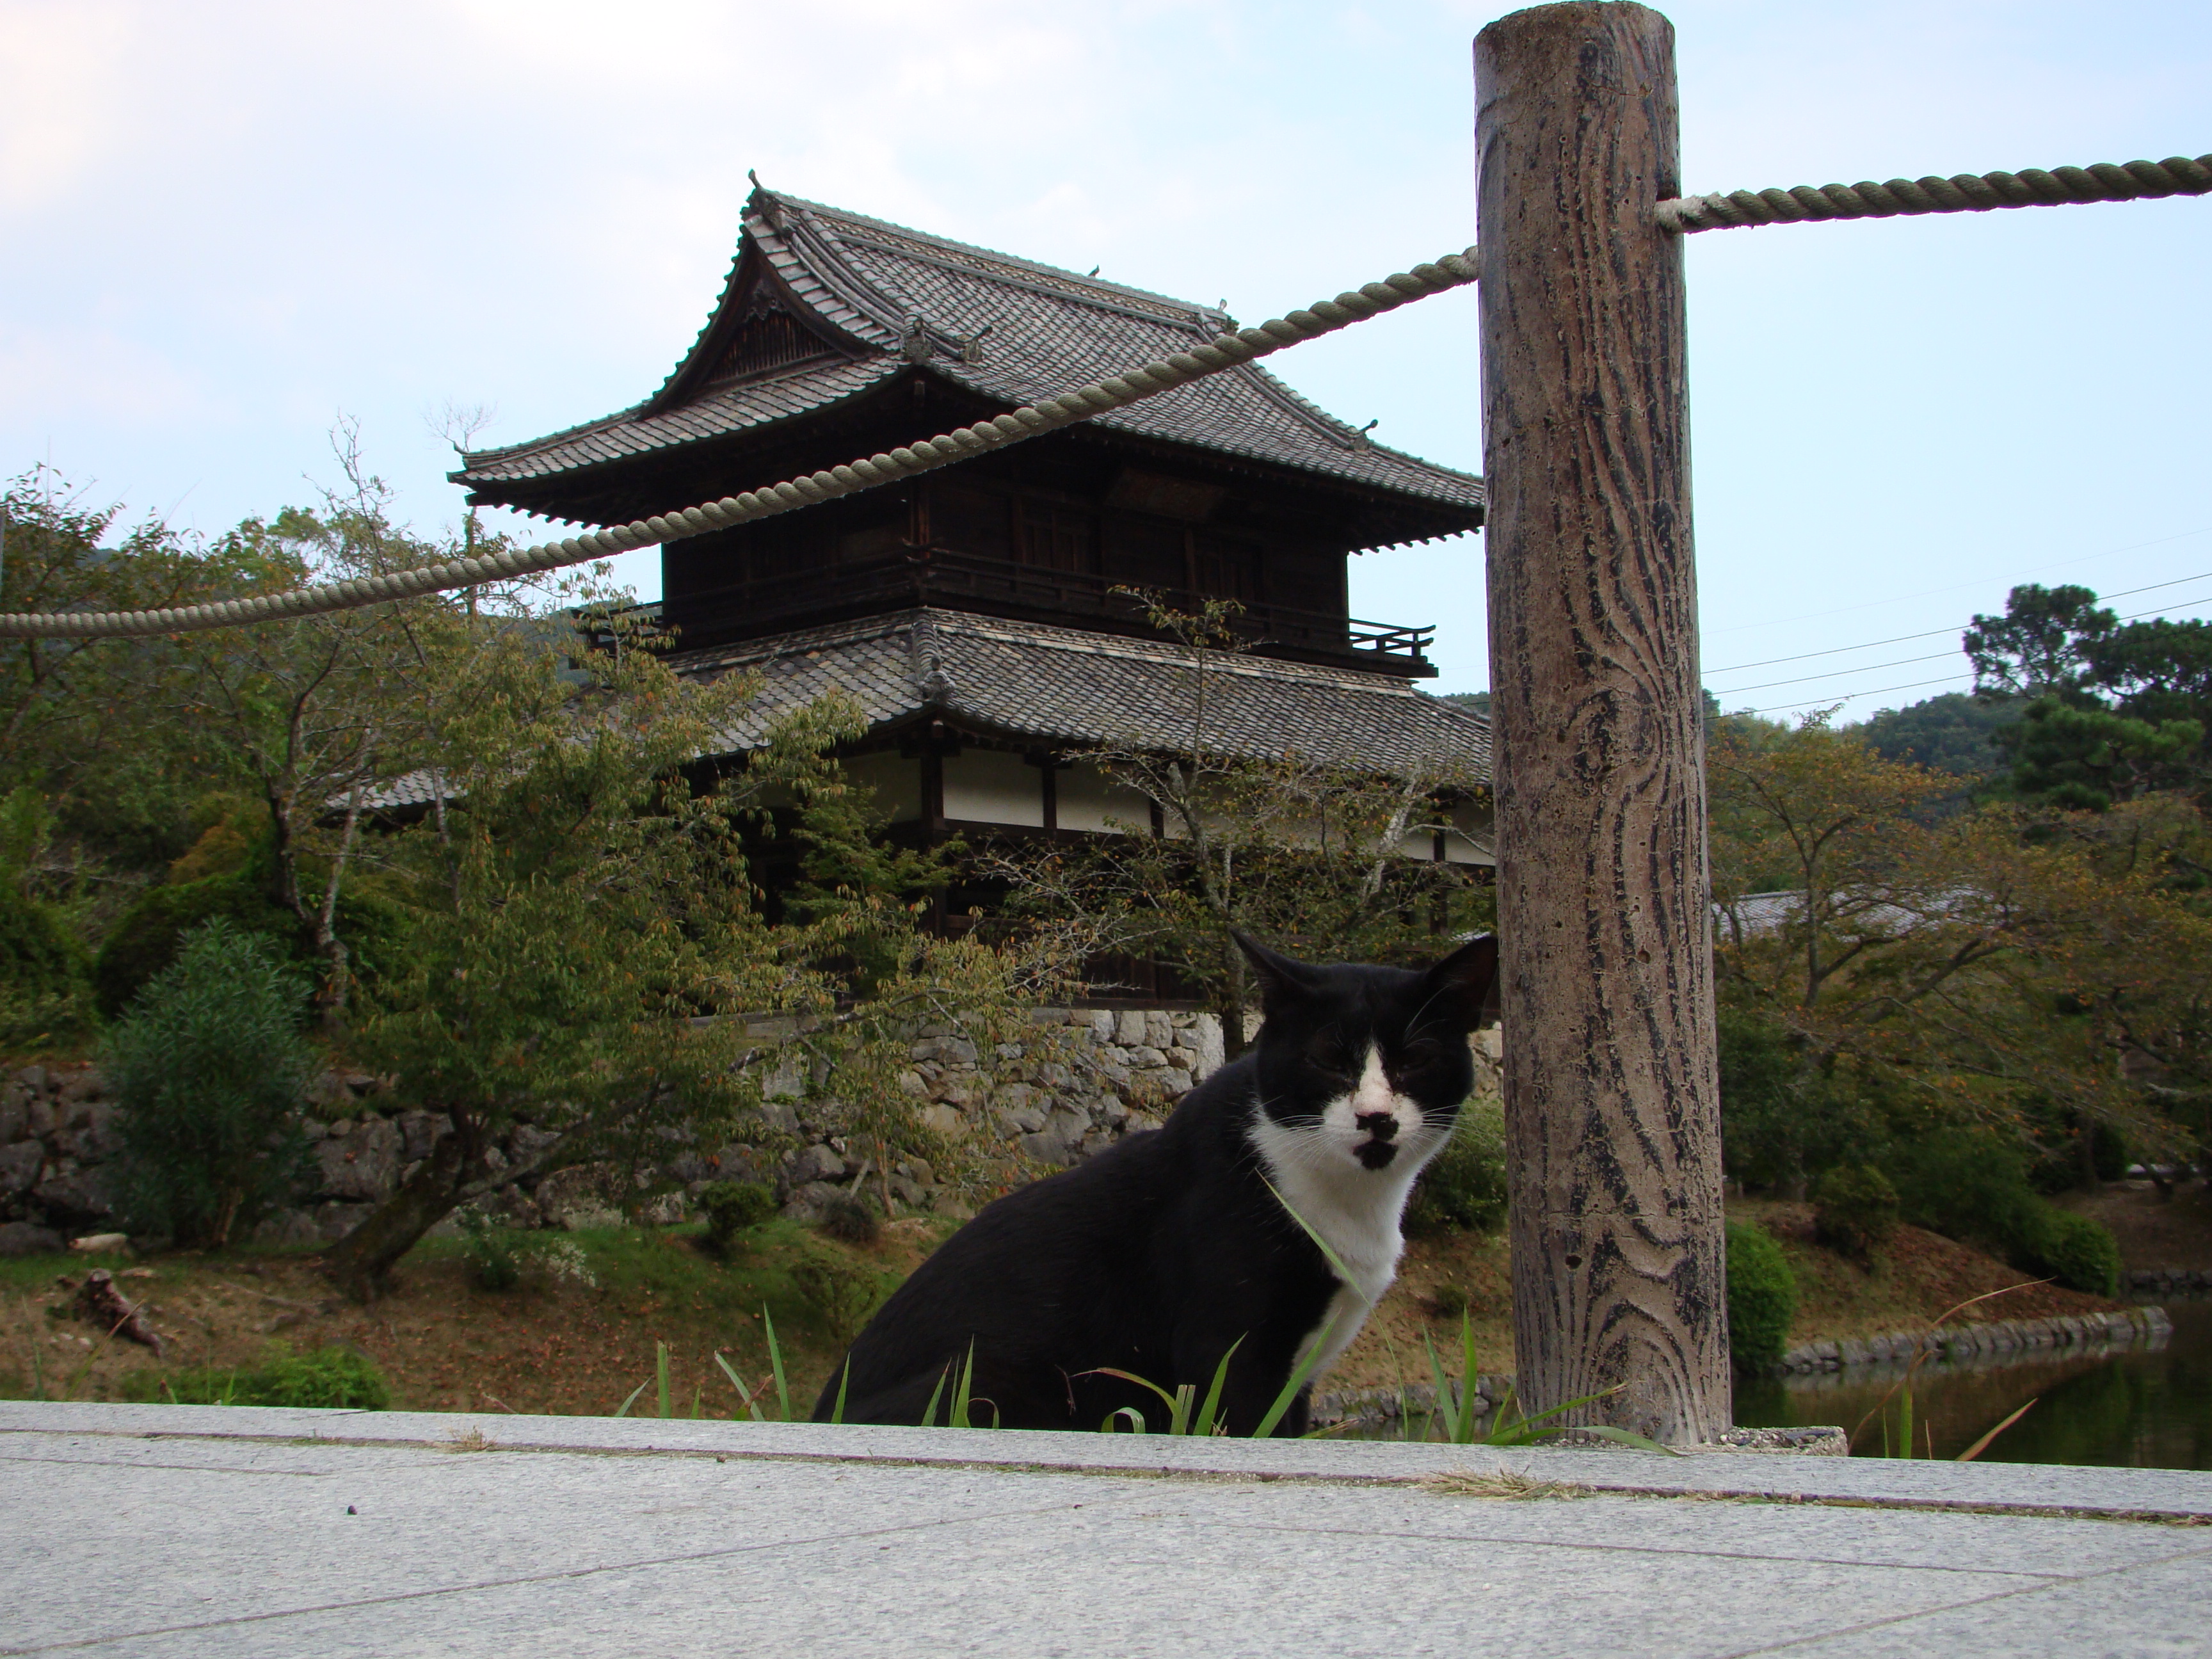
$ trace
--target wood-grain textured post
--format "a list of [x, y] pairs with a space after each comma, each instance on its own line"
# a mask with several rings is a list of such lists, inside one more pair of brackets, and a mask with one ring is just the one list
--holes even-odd
[[1672, 25], [1643, 5], [1582, 1], [1512, 13], [1481, 31], [1475, 46], [1488, 590], [1500, 860], [1499, 897], [1516, 1373], [1530, 1410], [1617, 1389], [1563, 1420], [1613, 1424], [1673, 1444], [1705, 1441], [1730, 1423], [1696, 597], [1692, 550], [1681, 241], [1655, 228], [1655, 204], [1680, 193]]

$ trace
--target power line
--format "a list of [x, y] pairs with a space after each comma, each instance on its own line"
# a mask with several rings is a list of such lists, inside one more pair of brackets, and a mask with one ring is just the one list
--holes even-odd
[[[1806, 700], [1797, 704], [1769, 706], [1763, 708], [1732, 711], [1765, 714], [1778, 709], [1787, 709], [1814, 706], [1828, 702], [1847, 702], [1871, 696], [1884, 695], [1890, 691], [1924, 688], [1930, 685], [1945, 684], [1958, 678], [1958, 673], [1942, 678], [1906, 685], [1841, 693], [1832, 698], [1816, 698]], [[1735, 688], [1727, 692], [1717, 691], [1713, 693], [1716, 698], [1755, 690], [1801, 683], [1802, 680], [1786, 680], [1782, 682], [1767, 683], [1766, 686]], [[2159, 608], [2116, 618], [2117, 622], [2126, 623], [2160, 614]], [[1901, 659], [1898, 662], [1882, 665], [1895, 666], [1915, 661], [1932, 660], [1951, 654], [1944, 652], [1928, 658]], [[2191, 604], [2212, 600], [2212, 595], [2207, 595], [2197, 601], [2187, 601]], [[1802, 678], [1805, 679], [1815, 679], [1826, 677], [1817, 675]], [[2136, 592], [2152, 591], [2149, 587], [2130, 591]], [[1838, 672], [1847, 673], [1863, 671], [1844, 670]], [[2169, 583], [2152, 586], [2156, 586], [2176, 585]]]
[[[1734, 625], [1727, 629], [1713, 630], [1716, 635], [1737, 632], [1753, 628], [1782, 626], [1796, 621], [1815, 620], [1912, 599], [1956, 592], [1981, 585], [1984, 579], [1976, 579], [1932, 590], [1923, 590], [1913, 594], [1893, 595], [1855, 606], [1835, 608], [1768, 622]], [[2207, 526], [2105, 550], [2077, 559], [2058, 562], [2033, 568], [2029, 574], [2040, 574], [2049, 571], [2070, 568], [2102, 558], [2212, 532], [2212, 526]]]
[[1715, 692], [1717, 696], [1737, 695], [1750, 691], [1831, 678], [1835, 675], [1868, 672], [1917, 663], [1948, 659], [1959, 653], [1951, 650], [1910, 659], [1899, 659], [1850, 669], [1823, 671], [1815, 674]]
[[[1856, 650], [1875, 648], [1881, 646], [1963, 632], [1961, 628], [1942, 628], [1925, 632], [1846, 647], [1802, 653], [1733, 666], [1728, 669], [1715, 669], [1705, 671], [1708, 675], [1717, 676], [1824, 656], [1845, 653]], [[2212, 571], [2199, 574], [2099, 596], [2100, 600], [2128, 597], [2200, 580], [2212, 578]]]

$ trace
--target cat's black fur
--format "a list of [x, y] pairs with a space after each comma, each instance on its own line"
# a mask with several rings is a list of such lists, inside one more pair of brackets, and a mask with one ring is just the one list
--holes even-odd
[[[1132, 1134], [1081, 1164], [996, 1200], [939, 1248], [876, 1313], [815, 1405], [814, 1419], [828, 1421], [844, 1388], [843, 1421], [918, 1425], [940, 1380], [974, 1353], [974, 1421], [1013, 1427], [1095, 1430], [1120, 1407], [1136, 1407], [1155, 1431], [1164, 1425], [1162, 1401], [1140, 1387], [1097, 1372], [1114, 1366], [1173, 1389], [1188, 1382], [1203, 1394], [1223, 1354], [1239, 1340], [1223, 1395], [1223, 1417], [1230, 1434], [1252, 1433], [1343, 1289], [1328, 1260], [1269, 1188], [1270, 1179], [1321, 1231], [1353, 1238], [1362, 1290], [1346, 1295], [1329, 1346], [1340, 1350], [1395, 1269], [1406, 1187], [1444, 1142], [1473, 1082], [1467, 1042], [1495, 987], [1496, 942], [1485, 936], [1423, 973], [1370, 965], [1304, 966], [1242, 940], [1261, 979], [1265, 1018], [1254, 1048], [1186, 1095], [1160, 1130]], [[1304, 1389], [1276, 1432], [1303, 1433], [1308, 1414]]]

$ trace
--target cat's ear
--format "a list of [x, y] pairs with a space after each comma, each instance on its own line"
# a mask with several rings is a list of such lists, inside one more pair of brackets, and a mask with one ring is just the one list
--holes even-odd
[[1424, 1006], [1427, 1012], [1449, 1019], [1469, 1030], [1476, 1030], [1497, 1018], [1498, 984], [1498, 947], [1495, 934], [1480, 935], [1431, 968], [1425, 975], [1428, 995]]
[[1263, 1012], [1269, 1015], [1307, 996], [1314, 988], [1310, 968], [1272, 951], [1241, 931], [1231, 930], [1231, 936], [1253, 968], [1261, 985]]

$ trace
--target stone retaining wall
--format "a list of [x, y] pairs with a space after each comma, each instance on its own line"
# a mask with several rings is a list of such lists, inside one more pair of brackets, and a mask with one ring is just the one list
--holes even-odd
[[[1220, 1026], [1212, 1015], [1181, 1011], [1035, 1009], [1034, 1037], [979, 1056], [974, 1043], [945, 1026], [919, 1028], [901, 1085], [920, 1103], [922, 1122], [951, 1139], [977, 1138], [1042, 1169], [1074, 1164], [1133, 1130], [1158, 1125], [1174, 1102], [1223, 1062]], [[0, 1252], [26, 1253], [114, 1226], [118, 1103], [95, 1066], [21, 1066], [0, 1079]], [[399, 1109], [381, 1079], [333, 1071], [316, 1080], [304, 1127], [313, 1146], [313, 1172], [292, 1207], [261, 1224], [256, 1243], [307, 1243], [339, 1238], [404, 1180], [450, 1128], [440, 1115]], [[689, 1200], [712, 1180], [738, 1178], [770, 1182], [787, 1213], [806, 1219], [847, 1191], [869, 1165], [834, 1129], [834, 1110], [807, 1102], [805, 1078], [795, 1063], [781, 1068], [768, 1085], [769, 1117], [800, 1143], [778, 1160], [740, 1142], [713, 1150], [683, 1146], [645, 1185], [675, 1187], [646, 1206], [642, 1219], [664, 1224], [686, 1218]], [[484, 1206], [512, 1225], [572, 1227], [614, 1222], [623, 1194], [611, 1189], [605, 1169], [568, 1170], [497, 1190]], [[903, 1210], [965, 1213], [962, 1196], [920, 1159], [896, 1163], [885, 1182]], [[490, 1152], [493, 1169], [527, 1166], [555, 1137], [527, 1121], [517, 1124]], [[769, 1043], [791, 1034], [788, 1022], [760, 1020], [753, 1035]]]
[[2161, 1340], [2172, 1328], [2162, 1308], [2148, 1306], [2119, 1311], [2031, 1320], [1993, 1322], [1802, 1345], [1785, 1352], [1772, 1369], [1772, 1375], [1803, 1375], [1872, 1365], [1907, 1364], [1922, 1353], [1954, 1362], [1984, 1356], [2014, 1359], [2036, 1352], [2107, 1347]]

